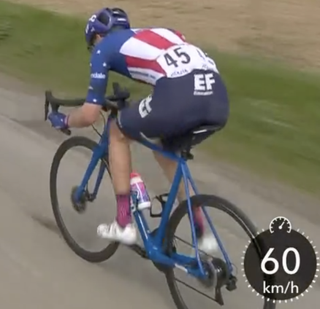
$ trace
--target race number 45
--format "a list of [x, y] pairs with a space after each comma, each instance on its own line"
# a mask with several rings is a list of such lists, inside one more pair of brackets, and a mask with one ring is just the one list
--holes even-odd
[[190, 63], [191, 59], [191, 58], [186, 51], [182, 51], [182, 47], [178, 47], [176, 48], [171, 50], [164, 54], [164, 58], [166, 62], [167, 65], [170, 66], [179, 67], [179, 64], [186, 64]]

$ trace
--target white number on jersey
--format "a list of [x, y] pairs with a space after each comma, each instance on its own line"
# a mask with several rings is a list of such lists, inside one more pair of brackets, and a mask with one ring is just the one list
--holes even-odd
[[173, 48], [175, 49], [170, 50], [163, 55], [167, 65], [170, 66], [179, 67], [179, 65], [186, 64], [190, 63], [191, 59], [188, 53], [184, 52], [181, 46], [177, 47]]
[[212, 70], [219, 73], [216, 66], [215, 62], [209, 57], [200, 49], [190, 44], [182, 44], [184, 45], [174, 46], [166, 50], [163, 55], [160, 56], [157, 61], [165, 72], [167, 76], [172, 78], [181, 76], [185, 75], [189, 73], [195, 69]]

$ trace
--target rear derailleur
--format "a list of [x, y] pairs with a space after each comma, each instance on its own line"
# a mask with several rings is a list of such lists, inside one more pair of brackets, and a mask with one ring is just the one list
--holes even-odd
[[204, 258], [200, 258], [205, 271], [207, 273], [207, 277], [198, 281], [207, 288], [211, 289], [211, 288], [215, 289], [215, 300], [219, 305], [223, 306], [224, 302], [221, 291], [221, 287], [225, 286], [228, 291], [234, 291], [237, 287], [237, 278], [229, 272], [228, 268], [226, 264], [222, 259], [214, 257], [208, 257]]

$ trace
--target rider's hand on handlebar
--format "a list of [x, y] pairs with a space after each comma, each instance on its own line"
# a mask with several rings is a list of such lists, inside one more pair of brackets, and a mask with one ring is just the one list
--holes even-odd
[[63, 129], [67, 129], [68, 127], [68, 121], [67, 123], [68, 118], [65, 114], [58, 112], [51, 112], [48, 116], [48, 118], [54, 128], [59, 130]]

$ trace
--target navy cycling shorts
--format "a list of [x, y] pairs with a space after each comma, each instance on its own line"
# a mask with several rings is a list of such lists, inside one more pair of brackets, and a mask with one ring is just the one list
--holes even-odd
[[229, 105], [227, 91], [225, 86], [219, 74], [215, 72], [209, 71], [196, 70], [186, 75], [176, 78], [161, 78], [156, 84], [152, 94], [148, 97], [130, 106], [125, 108], [119, 113], [117, 123], [122, 132], [128, 137], [134, 140], [141, 141], [141, 138], [162, 139], [178, 137], [198, 127], [208, 125], [213, 125], [222, 127], [226, 124], [229, 114]]

